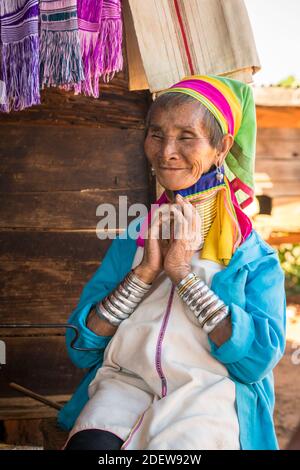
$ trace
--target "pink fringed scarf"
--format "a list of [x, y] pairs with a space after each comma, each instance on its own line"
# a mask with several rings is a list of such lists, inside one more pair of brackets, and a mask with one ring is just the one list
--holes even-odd
[[99, 80], [101, 76], [106, 81], [111, 79], [115, 73], [121, 70], [123, 66], [122, 47], [122, 31], [121, 0], [78, 0], [78, 21], [79, 33], [81, 45], [85, 79], [80, 83], [74, 87], [76, 93], [81, 93], [98, 98], [99, 96]]

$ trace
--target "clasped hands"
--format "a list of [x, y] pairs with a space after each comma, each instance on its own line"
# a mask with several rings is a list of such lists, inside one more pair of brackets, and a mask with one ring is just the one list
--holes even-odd
[[163, 269], [175, 285], [191, 271], [190, 264], [191, 259], [196, 250], [200, 248], [202, 240], [201, 229], [201, 217], [193, 205], [177, 193], [174, 203], [163, 204], [155, 211], [154, 216], [148, 228], [146, 236], [143, 258], [140, 264], [134, 270], [136, 275], [148, 283], [153, 282]]

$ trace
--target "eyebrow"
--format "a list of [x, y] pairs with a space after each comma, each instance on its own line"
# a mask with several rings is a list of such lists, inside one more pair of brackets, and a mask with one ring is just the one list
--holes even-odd
[[[181, 130], [183, 130], [191, 132], [195, 132], [197, 130], [193, 127], [189, 126], [178, 126], [178, 125], [174, 127]], [[150, 128], [156, 130], [162, 130], [162, 127], [158, 125], [154, 124], [150, 124], [149, 127]]]

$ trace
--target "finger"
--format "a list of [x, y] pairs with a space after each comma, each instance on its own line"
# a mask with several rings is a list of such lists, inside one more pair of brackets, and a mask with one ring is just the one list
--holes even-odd
[[184, 238], [184, 230], [185, 220], [184, 216], [181, 211], [177, 208], [173, 206], [172, 210], [174, 214], [173, 231], [173, 235], [174, 239], [180, 239]]
[[171, 204], [162, 204], [162, 205], [158, 207], [154, 213], [154, 217], [152, 218], [157, 219], [159, 217], [159, 213], [166, 214], [168, 214], [169, 213]]
[[[189, 230], [185, 223], [183, 228], [178, 225], [181, 220], [183, 221], [184, 215], [182, 209], [182, 204], [163, 204], [155, 213], [152, 224], [154, 232], [158, 234], [159, 239], [169, 240], [176, 238], [187, 238], [188, 232], [193, 230], [191, 226]], [[187, 209], [188, 213], [188, 219], [190, 226], [193, 214], [192, 210], [193, 207]], [[176, 224], [174, 223], [176, 218], [177, 220]]]
[[159, 227], [160, 229], [159, 221], [160, 223], [158, 216], [157, 218], [153, 217], [151, 221], [150, 228], [150, 234], [149, 236], [153, 239], [159, 239]]
[[157, 219], [155, 220], [159, 220], [160, 230], [160, 239], [170, 240], [172, 237], [172, 225], [174, 217], [174, 215], [172, 211], [171, 210], [171, 205], [165, 205], [168, 207], [164, 207], [161, 211], [156, 214]]
[[181, 208], [182, 212], [187, 219], [191, 224], [194, 216], [195, 210], [195, 209], [193, 205], [178, 194], [177, 196], [178, 206]]
[[201, 217], [199, 213], [195, 207], [188, 200], [181, 197], [178, 198], [181, 204], [183, 211], [184, 216], [186, 217], [189, 222], [191, 229], [191, 231], [200, 231], [201, 229], [201, 224], [202, 222]]
[[174, 211], [176, 218], [176, 227], [175, 231], [176, 235], [176, 238], [181, 239], [183, 239], [189, 241], [195, 239], [193, 238], [197, 238], [197, 234], [200, 233], [201, 225], [199, 228], [199, 232], [197, 229], [195, 230], [196, 225], [193, 223], [194, 219], [194, 215], [193, 214], [191, 219], [186, 217], [185, 215], [180, 212], [176, 211], [174, 207]]

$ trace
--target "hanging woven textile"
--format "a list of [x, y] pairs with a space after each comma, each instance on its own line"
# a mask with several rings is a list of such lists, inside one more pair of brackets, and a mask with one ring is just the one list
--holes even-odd
[[115, 72], [121, 71], [123, 66], [122, 45], [122, 29], [121, 6], [120, 0], [78, 0], [78, 21], [84, 71], [85, 79], [78, 85], [74, 85], [75, 93], [81, 93], [98, 98], [99, 96], [99, 80], [101, 76], [105, 82], [114, 77]]
[[38, 21], [38, 0], [1, 0], [0, 5], [0, 35], [1, 39], [0, 50], [1, 55], [0, 66], [0, 79], [5, 83], [6, 97], [5, 102], [0, 105], [1, 112], [19, 111], [27, 107], [40, 103], [39, 78], [39, 41], [38, 30], [39, 26]]
[[71, 84], [75, 84], [84, 79], [83, 69], [79, 39], [77, 13], [77, 0], [41, 0], [40, 5], [41, 31], [40, 40], [40, 80], [42, 88], [45, 86], [58, 86]]
[[121, 0], [103, 0], [103, 5], [99, 30], [100, 57], [99, 66], [103, 77], [106, 82], [113, 78], [114, 74], [123, 69], [122, 42], [123, 30], [122, 26], [121, 5]]
[[138, 0], [123, 0], [126, 24], [125, 28], [129, 71], [129, 86], [131, 90], [149, 88], [151, 92], [156, 92], [166, 89], [186, 76], [207, 74], [224, 75], [248, 83], [253, 81], [252, 75], [260, 69], [260, 64], [246, 7], [243, 0], [149, 0], [142, 2]]

